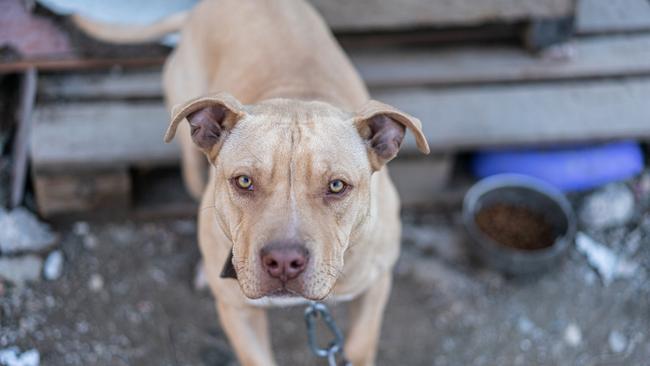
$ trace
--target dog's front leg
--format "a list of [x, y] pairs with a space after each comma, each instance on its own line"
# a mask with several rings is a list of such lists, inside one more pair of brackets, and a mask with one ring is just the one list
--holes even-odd
[[222, 326], [228, 337], [241, 365], [246, 366], [270, 366], [275, 364], [271, 348], [266, 310], [250, 306], [234, 306], [217, 301], [217, 308]]
[[353, 366], [365, 366], [374, 365], [376, 353], [382, 322], [384, 309], [390, 293], [392, 278], [392, 273], [387, 272], [364, 293], [350, 303], [350, 314], [351, 326], [348, 335], [348, 339], [345, 345], [345, 352]]

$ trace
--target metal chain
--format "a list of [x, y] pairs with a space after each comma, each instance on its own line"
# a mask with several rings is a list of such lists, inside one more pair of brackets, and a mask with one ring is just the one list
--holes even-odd
[[[329, 366], [337, 366], [337, 354], [341, 359], [341, 365], [348, 366], [353, 366], [346, 358], [343, 349], [344, 339], [342, 333], [336, 325], [327, 306], [324, 304], [316, 302], [311, 302], [305, 310], [305, 318], [307, 330], [309, 347], [314, 355], [321, 358], [327, 358]], [[334, 337], [327, 348], [320, 348], [316, 339], [316, 332], [315, 321], [320, 318], [324, 322]]]

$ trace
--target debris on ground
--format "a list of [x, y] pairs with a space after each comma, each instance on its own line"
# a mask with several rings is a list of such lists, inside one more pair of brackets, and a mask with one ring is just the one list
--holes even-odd
[[33, 349], [26, 351], [21, 354], [19, 348], [15, 347], [9, 347], [11, 348], [1, 349], [0, 352], [0, 365], [5, 366], [39, 366], [40, 362], [40, 355], [37, 350]]
[[[598, 356], [597, 363], [607, 365], [642, 365], [650, 356], [647, 310], [650, 306], [650, 285], [644, 272], [650, 269], [650, 215], [637, 198], [637, 212], [629, 223], [600, 230], [581, 226], [576, 246], [571, 248], [565, 261], [554, 270], [531, 278], [510, 278], [472, 261], [467, 252], [461, 219], [454, 212], [404, 211], [403, 216], [403, 238], [400, 258], [395, 269], [394, 282], [384, 318], [384, 330], [379, 344], [378, 365], [589, 365]], [[63, 239], [59, 248], [64, 267], [58, 280], [34, 282], [20, 287], [0, 283], [0, 303], [1, 315], [0, 348], [18, 346], [21, 350], [38, 349], [44, 365], [107, 366], [126, 364], [143, 366], [178, 365], [235, 365], [234, 355], [217, 317], [214, 300], [209, 292], [192, 290], [194, 280], [201, 285], [200, 252], [196, 242], [196, 224], [189, 220], [130, 221], [80, 222], [59, 228]], [[305, 342], [303, 307], [270, 309], [269, 321], [278, 364], [296, 365], [314, 364], [314, 359]], [[344, 327], [349, 324], [344, 306], [332, 305], [335, 320]], [[576, 196], [575, 204], [578, 208], [585, 197]]]
[[72, 230], [75, 235], [82, 236], [82, 237], [88, 235], [90, 232], [90, 227], [88, 223], [84, 221], [80, 221], [73, 224]]
[[573, 347], [576, 347], [580, 345], [582, 341], [582, 332], [579, 326], [575, 323], [571, 323], [565, 328], [564, 335], [564, 339], [567, 344]]
[[98, 274], [92, 274], [88, 282], [88, 287], [91, 291], [96, 292], [100, 291], [102, 290], [104, 285], [104, 281], [102, 276]]
[[621, 332], [617, 331], [612, 331], [609, 335], [608, 340], [609, 346], [613, 353], [620, 353], [626, 350], [627, 344], [627, 339]]
[[23, 285], [27, 282], [37, 281], [40, 279], [42, 264], [43, 260], [39, 257], [34, 255], [24, 255], [26, 256], [14, 257], [0, 257], [0, 278], [4, 279], [11, 283], [18, 286]]
[[637, 264], [619, 256], [613, 251], [606, 246], [596, 241], [584, 233], [580, 231], [576, 237], [576, 244], [577, 248], [582, 254], [586, 256], [589, 263], [599, 274], [604, 285], [607, 286], [616, 279], [621, 278], [630, 278], [635, 274], [638, 268]]
[[61, 276], [63, 268], [63, 253], [59, 250], [55, 250], [50, 253], [47, 257], [44, 263], [43, 271], [43, 275], [45, 279], [50, 280], [56, 280]]
[[432, 255], [448, 262], [455, 262], [464, 260], [466, 256], [465, 248], [462, 242], [462, 236], [455, 230], [447, 225], [415, 225], [408, 223], [403, 225], [402, 232], [403, 240], [408, 243], [412, 243], [417, 248], [427, 255]]
[[26, 252], [38, 252], [46, 249], [54, 245], [57, 240], [57, 236], [47, 224], [40, 222], [36, 216], [28, 210], [22, 207], [18, 207], [10, 211], [0, 208], [0, 252], [4, 254], [12, 254]]
[[610, 184], [599, 190], [593, 193], [585, 199], [580, 209], [579, 216], [582, 223], [588, 228], [597, 230], [625, 224], [633, 217], [635, 208], [635, 198], [633, 192], [623, 183]]

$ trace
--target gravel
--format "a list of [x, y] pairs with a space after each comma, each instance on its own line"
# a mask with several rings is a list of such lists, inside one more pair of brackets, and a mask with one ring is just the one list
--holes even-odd
[[[645, 365], [650, 357], [650, 284], [646, 274], [650, 267], [650, 211], [638, 197], [634, 214], [626, 224], [605, 228], [582, 225], [579, 230], [617, 263], [607, 285], [587, 251], [571, 248], [565, 261], [548, 273], [529, 278], [506, 277], [474, 262], [465, 248], [465, 237], [455, 212], [404, 212], [404, 238], [401, 257], [396, 268], [393, 289], [385, 313], [377, 365], [542, 365], [575, 366], [608, 365]], [[194, 290], [193, 284], [200, 255], [196, 243], [196, 226], [187, 221], [94, 222], [56, 227], [63, 239], [59, 249], [65, 259], [65, 268], [58, 280], [35, 282], [20, 286], [0, 282], [0, 348], [17, 347], [21, 350], [38, 350], [43, 364], [56, 366], [97, 365], [173, 366], [235, 365], [234, 356], [216, 315], [214, 301], [208, 292]], [[319, 364], [307, 349], [302, 307], [271, 310], [269, 318], [275, 354], [279, 365], [306, 365]], [[345, 306], [332, 306], [334, 319], [344, 329], [348, 324]], [[634, 264], [635, 272], [618, 272], [621, 260]], [[581, 197], [576, 197], [576, 207], [581, 207]], [[93, 238], [93, 245], [86, 245], [89, 237]]]

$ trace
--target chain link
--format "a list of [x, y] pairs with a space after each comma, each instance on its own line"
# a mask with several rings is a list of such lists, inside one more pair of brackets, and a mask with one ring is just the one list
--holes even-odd
[[[305, 319], [306, 323], [309, 347], [314, 355], [321, 358], [327, 358], [329, 366], [337, 366], [337, 354], [341, 359], [341, 364], [345, 366], [352, 366], [350, 362], [346, 359], [343, 348], [344, 340], [342, 333], [336, 325], [327, 306], [324, 304], [316, 302], [311, 302], [305, 310]], [[320, 317], [334, 337], [327, 348], [320, 348], [316, 339], [316, 322]]]

